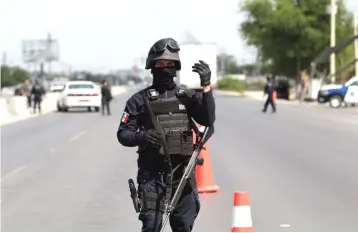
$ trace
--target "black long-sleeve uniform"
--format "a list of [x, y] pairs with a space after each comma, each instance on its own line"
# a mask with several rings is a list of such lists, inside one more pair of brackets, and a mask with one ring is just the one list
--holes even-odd
[[104, 115], [105, 109], [106, 109], [108, 115], [112, 114], [111, 113], [110, 103], [113, 97], [109, 86], [107, 86], [103, 85], [101, 88], [101, 93], [102, 97], [101, 102], [102, 103], [101, 106], [102, 115]]
[[35, 112], [37, 107], [38, 109], [38, 111], [41, 112], [41, 104], [43, 96], [43, 95], [47, 94], [46, 93], [42, 85], [36, 84], [32, 87], [31, 91], [31, 95], [33, 95], [34, 96], [33, 101], [34, 101], [33, 108], [34, 113]]
[[[139, 143], [135, 136], [138, 130], [147, 130], [153, 127], [149, 116], [146, 112], [144, 98], [147, 92], [152, 87], [148, 87], [136, 93], [130, 98], [127, 101], [124, 112], [127, 117], [122, 118], [117, 134], [118, 141], [124, 146], [131, 147], [139, 146]], [[188, 115], [194, 119], [198, 124], [211, 127], [211, 135], [213, 132], [213, 128], [215, 120], [215, 103], [212, 91], [199, 93], [191, 89], [187, 89], [187, 97], [189, 100], [186, 106]], [[138, 151], [139, 156], [138, 161], [138, 168], [156, 169], [162, 166], [163, 158], [159, 159], [158, 154], [153, 151], [148, 150], [144, 151]], [[165, 92], [159, 94], [159, 98], [165, 99], [167, 98], [171, 98], [176, 94], [177, 88], [176, 86], [174, 89], [165, 91]], [[175, 160], [175, 155], [172, 160], [173, 166], [181, 162], [180, 156]]]
[[263, 112], [266, 112], [268, 105], [271, 105], [273, 113], [274, 112], [276, 111], [276, 106], [273, 97], [274, 91], [275, 93], [276, 87], [275, 82], [273, 80], [269, 80], [271, 81], [268, 81], [264, 88], [264, 94], [267, 94], [267, 98], [264, 104]]

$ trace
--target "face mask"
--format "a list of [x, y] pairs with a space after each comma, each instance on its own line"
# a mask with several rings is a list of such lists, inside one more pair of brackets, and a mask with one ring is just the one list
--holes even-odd
[[174, 78], [176, 75], [176, 68], [174, 67], [166, 67], [164, 68], [154, 68], [152, 69], [153, 79], [153, 86], [157, 88], [163, 89], [167, 89], [172, 87], [175, 83], [174, 82]]

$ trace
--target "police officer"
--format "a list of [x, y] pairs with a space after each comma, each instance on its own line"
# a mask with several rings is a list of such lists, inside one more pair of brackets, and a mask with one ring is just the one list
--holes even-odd
[[105, 80], [102, 81], [101, 92], [102, 97], [101, 101], [102, 103], [101, 107], [102, 115], [105, 115], [105, 108], [107, 111], [107, 115], [111, 115], [110, 107], [110, 103], [113, 98], [112, 95], [109, 85], [109, 83]]
[[45, 91], [43, 87], [39, 82], [36, 78], [35, 83], [31, 90], [31, 94], [33, 97], [33, 101], [34, 101], [33, 105], [33, 109], [34, 113], [36, 113], [36, 109], [37, 107], [40, 114], [41, 112], [41, 104], [43, 96], [45, 93]]
[[270, 104], [272, 108], [272, 112], [276, 112], [276, 108], [273, 95], [276, 88], [275, 85], [274, 79], [272, 76], [268, 75], [267, 78], [267, 82], [264, 88], [264, 95], [267, 95], [267, 98], [265, 102], [264, 107], [262, 111], [263, 112], [265, 113], [267, 110], [269, 104]]
[[[172, 196], [184, 171], [185, 167], [193, 152], [193, 143], [191, 123], [191, 117], [202, 126], [213, 126], [215, 119], [215, 104], [210, 84], [211, 72], [209, 66], [203, 61], [194, 64], [192, 71], [198, 73], [201, 81], [202, 91], [198, 93], [192, 89], [182, 89], [175, 84], [174, 78], [181, 67], [179, 56], [179, 46], [175, 40], [170, 38], [158, 40], [151, 48], [146, 61], [146, 69], [150, 69], [153, 77], [152, 85], [136, 93], [128, 99], [125, 108], [117, 134], [118, 141], [124, 146], [131, 147], [138, 146], [138, 173], [137, 177], [138, 193], [141, 203], [139, 218], [142, 222], [142, 232], [155, 232], [161, 230], [164, 205]], [[190, 232], [193, 228], [194, 222], [199, 212], [200, 206], [194, 173], [193, 172], [191, 182], [186, 185], [177, 205], [170, 217], [170, 226], [174, 232]], [[148, 115], [148, 111], [152, 111], [166, 135], [156, 131], [153, 122]], [[170, 156], [170, 162], [166, 161], [163, 149], [163, 142], [167, 144]], [[149, 103], [151, 110], [147, 109]], [[170, 174], [172, 183], [168, 178]]]

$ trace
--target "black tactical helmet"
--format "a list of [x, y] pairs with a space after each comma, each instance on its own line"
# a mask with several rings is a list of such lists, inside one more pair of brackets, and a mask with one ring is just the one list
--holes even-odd
[[181, 69], [181, 64], [180, 60], [179, 55], [180, 48], [178, 44], [174, 39], [170, 38], [165, 38], [156, 42], [151, 48], [148, 54], [148, 56], [146, 60], [146, 64], [145, 69], [150, 69], [154, 67], [155, 61], [159, 59], [163, 59], [174, 60], [177, 71]]

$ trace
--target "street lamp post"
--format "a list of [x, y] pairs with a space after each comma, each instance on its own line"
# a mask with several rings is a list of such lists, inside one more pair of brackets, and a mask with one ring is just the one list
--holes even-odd
[[[336, 19], [337, 9], [336, 0], [331, 0], [330, 14], [331, 16], [331, 29], [330, 42], [330, 46], [333, 47], [336, 45]], [[336, 58], [335, 53], [332, 53], [330, 56], [330, 67], [331, 81], [333, 84], [336, 80], [335, 74], [336, 72], [336, 64], [335, 60]]]
[[[356, 59], [355, 66], [355, 76], [358, 77], [358, 59], [357, 61], [358, 57], [358, 38], [356, 38], [354, 43], [355, 47], [355, 61]], [[354, 35], [357, 36], [358, 34], [358, 12], [355, 12], [354, 17], [354, 25], [353, 23], [354, 29]]]

